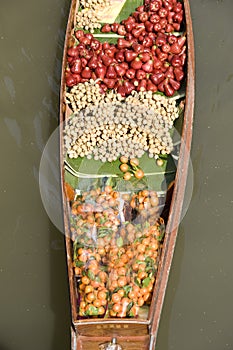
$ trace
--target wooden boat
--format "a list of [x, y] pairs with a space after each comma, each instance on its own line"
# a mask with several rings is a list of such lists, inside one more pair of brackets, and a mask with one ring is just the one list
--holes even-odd
[[[67, 51], [69, 47], [73, 45], [73, 38], [76, 12], [78, 11], [79, 3], [77, 0], [72, 0], [71, 5], [65, 41], [62, 71], [60, 102], [60, 142], [61, 164], [61, 179], [63, 198], [64, 222], [66, 241], [67, 261], [72, 319], [71, 332], [71, 350], [102, 349], [117, 350], [133, 350], [140, 349], [151, 350], [155, 348], [156, 341], [161, 313], [175, 246], [184, 197], [188, 168], [192, 135], [194, 100], [194, 79], [195, 75], [194, 58], [194, 45], [189, 0], [182, 0], [185, 17], [185, 31], [187, 48], [185, 92], [186, 90], [184, 105], [181, 135], [179, 150], [179, 157], [175, 177], [166, 192], [166, 206], [164, 211], [165, 229], [165, 234], [162, 242], [159, 256], [158, 267], [155, 280], [153, 287], [152, 295], [146, 316], [140, 313], [133, 317], [111, 317], [105, 314], [103, 316], [95, 315], [88, 317], [81, 317], [79, 312], [80, 296], [79, 284], [80, 280], [75, 275], [73, 255], [74, 253], [72, 232], [72, 226], [70, 220], [71, 206], [71, 202], [74, 198], [74, 189], [67, 185], [64, 150], [64, 130], [63, 123], [69, 119], [72, 112], [65, 100], [66, 86], [67, 62]], [[138, 3], [136, 0], [132, 3]]]

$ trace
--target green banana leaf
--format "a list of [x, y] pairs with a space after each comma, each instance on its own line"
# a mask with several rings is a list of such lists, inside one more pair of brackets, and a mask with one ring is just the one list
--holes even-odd
[[136, 9], [138, 7], [142, 5], [143, 5], [144, 1], [142, 0], [126, 0], [125, 4], [124, 5], [121, 10], [121, 11], [117, 17], [116, 16], [115, 22], [119, 23], [123, 20], [128, 18]]
[[[135, 190], [139, 190], [143, 188], [147, 188], [159, 191], [165, 191], [169, 183], [174, 180], [176, 170], [176, 166], [171, 155], [164, 157], [162, 166], [158, 166], [155, 160], [148, 157], [146, 153], [140, 158], [140, 166], [146, 174], [143, 179], [139, 180], [134, 177], [132, 177], [130, 181], [123, 180], [123, 174], [119, 168], [120, 164], [121, 164], [119, 160], [109, 163], [110, 162], [102, 163], [101, 161], [97, 161], [93, 159], [88, 160], [87, 158], [67, 159], [66, 161], [73, 170], [81, 174], [81, 176], [72, 175], [69, 171], [65, 170], [65, 181], [69, 183], [74, 189], [85, 189], [104, 180], [107, 181], [111, 180], [111, 184], [120, 191]], [[107, 175], [100, 178], [95, 178], [96, 173], [98, 175]], [[84, 175], [89, 175], [85, 177], [81, 177]]]

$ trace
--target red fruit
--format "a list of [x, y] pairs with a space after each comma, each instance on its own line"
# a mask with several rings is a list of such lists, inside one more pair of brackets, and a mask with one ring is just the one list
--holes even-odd
[[106, 70], [107, 70], [105, 66], [101, 66], [103, 67], [97, 67], [95, 70], [95, 72], [96, 76], [102, 80], [103, 80], [106, 74]]
[[116, 72], [119, 77], [123, 77], [125, 75], [126, 71], [126, 69], [120, 65], [115, 65], [114, 67]]
[[139, 15], [139, 13], [140, 12], [136, 11], [132, 13], [132, 16], [135, 20], [136, 21], [140, 20], [138, 19]]
[[174, 31], [174, 27], [170, 24], [167, 24], [165, 28], [165, 32], [170, 33]]
[[171, 34], [172, 35], [168, 35], [167, 38], [169, 44], [171, 45], [177, 42], [177, 37], [175, 35]]
[[80, 74], [73, 74], [73, 76], [76, 80], [76, 84], [80, 83], [81, 82], [81, 78]]
[[155, 1], [150, 3], [150, 11], [154, 12], [158, 11], [161, 7], [162, 5], [162, 1], [158, 0]]
[[122, 38], [119, 38], [117, 42], [117, 46], [120, 50], [121, 49], [127, 48], [131, 46], [131, 43], [128, 41]]
[[116, 52], [117, 52], [117, 48], [113, 45], [108, 48], [104, 50], [104, 54], [112, 58], [113, 58]]
[[143, 13], [144, 9], [144, 5], [137, 7], [136, 10], [137, 11], [141, 13]]
[[153, 43], [152, 39], [148, 36], [147, 36], [143, 39], [142, 44], [146, 49], [146, 47], [150, 47], [154, 44]]
[[155, 55], [153, 58], [154, 64], [153, 65], [155, 69], [157, 69], [161, 68], [162, 64], [162, 63]]
[[111, 89], [113, 89], [115, 87], [116, 81], [115, 79], [104, 78], [103, 80], [104, 84], [106, 84], [107, 87]]
[[132, 46], [133, 50], [138, 54], [142, 53], [143, 51], [144, 53], [144, 47], [140, 44], [134, 43]]
[[141, 80], [146, 78], [146, 72], [143, 70], [140, 69], [136, 71], [136, 79]]
[[81, 73], [82, 69], [82, 63], [81, 59], [77, 58], [73, 63], [71, 67], [71, 72], [75, 74], [77, 74]]
[[71, 57], [77, 57], [79, 52], [78, 47], [72, 47], [67, 50], [67, 55]]
[[90, 44], [91, 50], [92, 48], [95, 52], [96, 51], [100, 48], [101, 44], [97, 39], [92, 39], [91, 43]]
[[94, 69], [98, 67], [98, 60], [97, 56], [92, 56], [90, 60], [88, 62], [88, 67], [92, 69]]
[[183, 20], [183, 15], [180, 11], [180, 13], [176, 13], [173, 17], [173, 21], [176, 23], [180, 24]]
[[160, 8], [158, 12], [158, 14], [160, 17], [161, 18], [165, 18], [167, 16], [168, 12], [166, 8]]
[[127, 70], [128, 68], [129, 70], [129, 64], [126, 62], [122, 62], [120, 65]]
[[132, 68], [136, 70], [140, 69], [141, 68], [143, 63], [141, 62], [140, 58], [136, 58], [132, 61], [131, 62], [130, 64], [131, 68]]
[[157, 54], [158, 58], [160, 61], [164, 61], [167, 60], [168, 56], [168, 54], [163, 52], [161, 52]]
[[129, 62], [133, 61], [137, 56], [137, 53], [131, 50], [125, 50], [124, 54], [125, 58], [126, 61]]
[[87, 58], [83, 57], [81, 59], [82, 66], [83, 68], [87, 66], [88, 60]]
[[122, 85], [121, 85], [117, 87], [117, 91], [120, 95], [121, 93], [121, 96], [125, 97], [127, 93], [126, 91], [126, 87]]
[[129, 81], [125, 81], [123, 85], [124, 86], [126, 90], [126, 94], [129, 95], [134, 89], [135, 91], [135, 86], [130, 82]]
[[179, 31], [180, 29], [180, 24], [178, 23], [173, 23], [173, 26], [175, 31]]
[[184, 36], [182, 36], [177, 39], [177, 43], [181, 49], [183, 47], [186, 41], [186, 37]]
[[106, 77], [106, 78], [113, 79], [115, 79], [117, 76], [116, 70], [115, 70], [114, 66], [110, 66], [107, 68]]
[[162, 47], [161, 48], [164, 53], [168, 53], [170, 50], [170, 45], [166, 43], [167, 44], [162, 45]]
[[83, 44], [81, 43], [76, 46], [76, 47], [78, 50], [85, 49], [86, 49], [86, 46]]
[[159, 47], [166, 44], [167, 43], [167, 39], [166, 36], [160, 35], [159, 34], [155, 41], [155, 44]]
[[153, 30], [153, 23], [149, 22], [151, 21], [146, 21], [145, 24], [145, 28], [147, 32], [152, 32]]
[[83, 37], [80, 37], [79, 42], [84, 44], [85, 45], [90, 45], [91, 41], [91, 39], [85, 36], [81, 36]]
[[101, 84], [100, 87], [100, 89], [101, 93], [105, 93], [106, 92], [108, 88], [105, 84]]
[[150, 21], [152, 24], [156, 24], [160, 22], [160, 18], [158, 14], [152, 14], [150, 17]]
[[158, 89], [159, 91], [164, 92], [164, 82], [163, 80], [160, 84], [159, 82]]
[[154, 67], [153, 64], [153, 60], [150, 60], [148, 61], [141, 66], [143, 67], [141, 67], [145, 72], [150, 73], [152, 72]]
[[82, 30], [79, 30], [75, 31], [75, 36], [78, 40], [79, 39], [84, 36], [84, 32]]
[[181, 55], [183, 54], [186, 53], [186, 46], [183, 46], [181, 50], [180, 56]]
[[169, 66], [166, 71], [165, 74], [166, 77], [169, 78], [173, 78], [174, 80], [174, 71], [172, 66]]
[[186, 53], [185, 55], [184, 53], [180, 55], [181, 61], [181, 62], [182, 67], [185, 63], [186, 59]]
[[132, 34], [135, 38], [139, 38], [140, 34], [141, 35], [145, 28], [141, 27], [137, 28], [135, 28], [132, 30]]
[[67, 57], [67, 61], [70, 65], [74, 59], [74, 57], [67, 56], [69, 57]]
[[125, 39], [128, 41], [132, 41], [133, 39], [133, 35], [131, 33], [127, 33], [125, 36]]
[[144, 79], [140, 81], [138, 86], [137, 89], [138, 93], [140, 91], [146, 91], [147, 84], [147, 80], [145, 79]]
[[118, 29], [120, 24], [118, 23], [113, 23], [111, 26], [111, 30], [116, 33]]
[[159, 23], [160, 23], [162, 29], [164, 29], [165, 28], [167, 24], [167, 20], [164, 18], [162, 18]]
[[164, 82], [164, 73], [160, 72], [158, 73], [153, 74], [150, 76], [150, 80], [156, 85], [159, 85], [163, 80]]
[[104, 54], [101, 58], [103, 63], [104, 63], [105, 66], [110, 66], [113, 62], [113, 58], [108, 56]]
[[130, 15], [127, 19], [122, 21], [122, 24], [126, 25], [129, 24], [134, 24], [135, 22], [135, 18], [131, 16]]
[[126, 34], [126, 30], [124, 25], [119, 25], [117, 32], [118, 34], [124, 36]]
[[175, 77], [177, 81], [181, 81], [184, 77], [184, 71], [183, 73], [182, 69], [178, 68], [174, 68], [174, 71]]
[[151, 56], [149, 52], [144, 52], [139, 55], [140, 60], [144, 63], [150, 60]]
[[152, 32], [150, 32], [149, 34], [148, 32], [148, 37], [152, 39], [153, 43], [155, 42], [156, 38], [156, 34]]
[[163, 5], [167, 10], [171, 11], [173, 7], [170, 1], [163, 1]]
[[102, 45], [103, 50], [105, 50], [109, 48], [110, 48], [110, 43], [106, 42], [105, 41]]
[[182, 8], [182, 4], [178, 2], [177, 2], [173, 9], [174, 11], [178, 13], [182, 11], [183, 9]]
[[125, 28], [126, 32], [131, 33], [131, 32], [135, 26], [135, 23], [127, 23], [129, 24], [125, 24]]
[[86, 39], [87, 37], [90, 41], [93, 40], [94, 37], [93, 34], [89, 33], [86, 33], [85, 35]]
[[83, 83], [88, 82], [89, 79], [85, 78], [81, 78], [80, 83]]
[[171, 61], [172, 66], [177, 67], [183, 66], [182, 65], [182, 61], [179, 55], [174, 55]]
[[153, 84], [152, 81], [148, 80], [146, 88], [147, 92], [148, 91], [156, 92], [158, 90], [156, 85]]
[[104, 51], [102, 51], [97, 55], [98, 61], [98, 66], [102, 66], [103, 65], [102, 58], [103, 54], [104, 56]]
[[66, 84], [68, 87], [72, 87], [72, 86], [76, 85], [76, 80], [74, 76], [72, 74], [68, 73], [67, 75], [66, 73], [65, 81], [66, 79]]
[[176, 12], [170, 11], [168, 14], [167, 19], [169, 24], [172, 24], [173, 22], [173, 17], [175, 13]]
[[87, 51], [89, 50], [85, 48], [81, 48], [79, 51], [80, 58], [81, 57], [83, 57], [89, 59], [91, 58], [91, 55], [89, 51]]
[[91, 79], [96, 80], [97, 80], [97, 76], [96, 76], [95, 72], [92, 71]]
[[140, 42], [142, 44], [143, 39], [144, 41], [144, 37], [145, 36], [141, 35], [137, 38], [137, 42]]
[[146, 22], [148, 19], [148, 13], [146, 12], [142, 12], [139, 14], [139, 18], [140, 22]]
[[85, 67], [82, 71], [81, 73], [81, 77], [86, 79], [90, 79], [91, 77], [91, 71], [89, 67]]
[[115, 58], [117, 61], [118, 62], [123, 62], [125, 59], [125, 55], [124, 54], [125, 50], [120, 50], [115, 53]]
[[155, 32], [159, 32], [162, 28], [160, 24], [161, 23], [156, 23], [155, 25], [154, 23], [154, 28]]
[[164, 83], [164, 89], [165, 95], [170, 97], [171, 96], [173, 95], [175, 91], [174, 90], [172, 86], [166, 81]]
[[130, 68], [126, 71], [125, 75], [129, 80], [130, 78], [130, 80], [135, 78], [135, 75], [136, 71], [134, 69]]
[[169, 78], [169, 82], [172, 88], [176, 91], [180, 89], [180, 82], [178, 82], [172, 78]]
[[101, 32], [106, 33], [110, 32], [111, 30], [111, 25], [110, 24], [106, 24], [102, 27]]

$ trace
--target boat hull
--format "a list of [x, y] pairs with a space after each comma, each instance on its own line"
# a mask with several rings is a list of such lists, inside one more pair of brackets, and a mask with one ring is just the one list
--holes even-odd
[[100, 344], [110, 342], [113, 337], [116, 337], [119, 344], [123, 350], [151, 350], [155, 348], [159, 325], [160, 318], [173, 257], [181, 215], [190, 158], [190, 152], [192, 136], [194, 105], [195, 83], [194, 43], [189, 1], [184, 0], [185, 15], [187, 36], [187, 73], [186, 96], [183, 126], [182, 130], [180, 152], [175, 180], [171, 190], [171, 203], [166, 228], [166, 232], [152, 299], [148, 318], [146, 320], [134, 319], [92, 319], [78, 320], [77, 310], [76, 306], [77, 302], [77, 294], [72, 257], [72, 240], [70, 237], [70, 227], [68, 218], [69, 206], [65, 193], [64, 183], [63, 152], [63, 123], [69, 116], [70, 112], [64, 102], [65, 86], [65, 70], [67, 49], [71, 40], [70, 36], [74, 23], [74, 17], [78, 4], [77, 0], [72, 0], [64, 47], [64, 53], [62, 71], [60, 101], [60, 128], [61, 180], [63, 197], [64, 225], [66, 245], [68, 276], [69, 280], [71, 312], [72, 316], [71, 339], [71, 350], [86, 350], [88, 349], [99, 350]]

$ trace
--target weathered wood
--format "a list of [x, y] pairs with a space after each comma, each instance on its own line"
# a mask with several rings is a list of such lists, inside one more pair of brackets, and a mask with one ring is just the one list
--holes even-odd
[[189, 162], [192, 135], [194, 104], [195, 69], [194, 52], [194, 43], [189, 1], [183, 0], [184, 4], [187, 36], [188, 53], [187, 64], [187, 78], [185, 108], [181, 142], [180, 153], [174, 185], [164, 242], [154, 289], [152, 301], [149, 312], [148, 319], [105, 319], [95, 318], [82, 320], [78, 320], [77, 309], [77, 293], [73, 271], [72, 252], [72, 242], [69, 236], [69, 223], [68, 219], [69, 205], [65, 196], [64, 181], [63, 156], [63, 122], [69, 116], [70, 110], [64, 105], [65, 81], [66, 53], [70, 42], [70, 35], [75, 21], [74, 17], [78, 4], [77, 0], [72, 0], [71, 5], [64, 46], [64, 53], [62, 67], [61, 87], [60, 96], [60, 158], [61, 180], [63, 205], [64, 215], [64, 226], [66, 237], [67, 264], [69, 281], [72, 322], [72, 350], [98, 350], [100, 344], [109, 341], [115, 336], [124, 350], [151, 350], [155, 347], [164, 298], [174, 252], [183, 202]]

